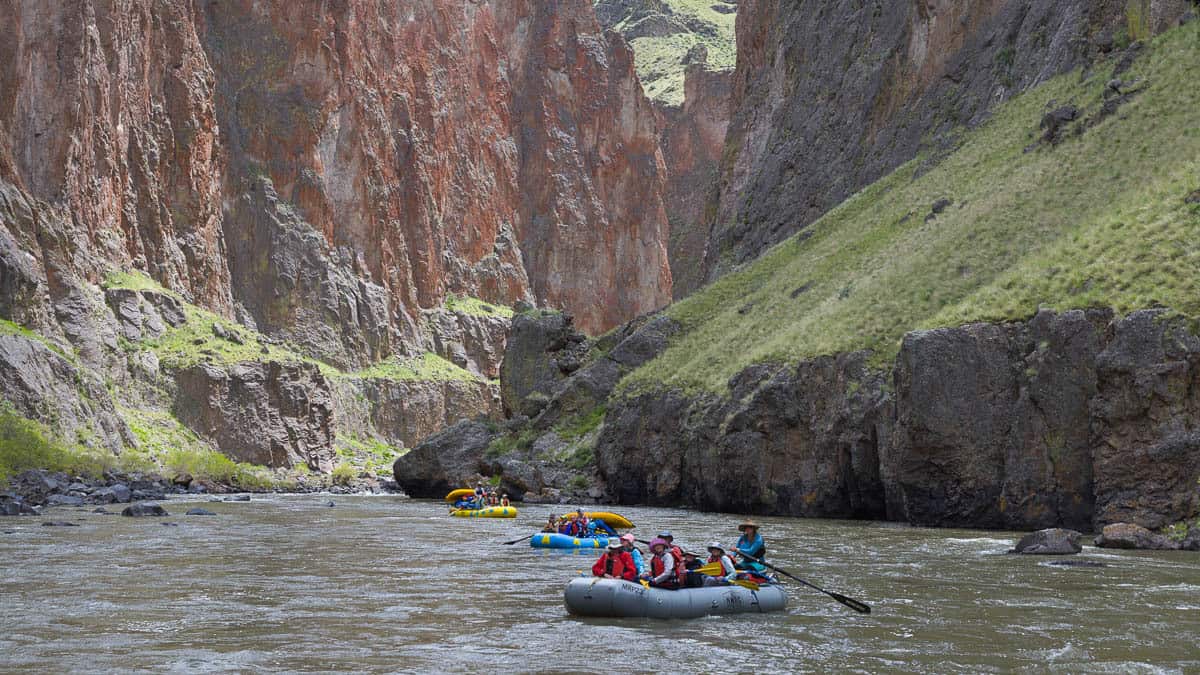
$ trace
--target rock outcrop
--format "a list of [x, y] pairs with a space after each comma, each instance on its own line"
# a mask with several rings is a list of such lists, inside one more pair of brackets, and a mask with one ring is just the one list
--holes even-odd
[[1120, 520], [1152, 529], [1200, 515], [1200, 447], [1189, 430], [1200, 424], [1194, 393], [1200, 390], [1200, 341], [1183, 320], [1157, 309], [1114, 318], [1109, 311], [1042, 312], [1027, 322], [975, 325], [910, 333], [903, 342], [891, 376], [868, 365], [868, 354], [846, 354], [787, 365], [755, 365], [732, 378], [728, 395], [690, 395], [666, 389], [610, 400], [595, 450], [597, 468], [620, 503], [679, 504], [714, 510], [822, 517], [886, 518], [926, 525], [1026, 529], [1062, 526], [1090, 532]]
[[702, 45], [692, 50], [684, 75], [684, 100], [681, 106], [659, 104], [662, 120], [662, 149], [667, 169], [666, 202], [670, 225], [670, 240], [668, 250], [671, 267], [674, 298], [682, 298], [704, 282], [703, 261], [705, 257], [708, 235], [706, 207], [716, 187], [729, 119], [732, 70], [710, 70], [707, 61], [707, 53]]
[[203, 364], [180, 370], [175, 375], [178, 390], [174, 407], [175, 416], [234, 460], [272, 467], [290, 467], [301, 463], [316, 471], [329, 472], [333, 467], [333, 402], [329, 384], [315, 365], [248, 362], [225, 367]]
[[[925, 150], [935, 157], [955, 145], [954, 128], [982, 122], [996, 105], [1052, 76], [1086, 64], [1093, 55], [1113, 48], [1113, 34], [1139, 35], [1162, 31], [1188, 12], [1187, 3], [1110, 0], [998, 0], [850, 3], [834, 5], [818, 1], [742, 0], [737, 25], [738, 58], [732, 93], [732, 112], [706, 261], [708, 279], [754, 258], [774, 244], [806, 227], [829, 209]], [[1139, 25], [1129, 27], [1130, 16], [1140, 17]], [[1138, 5], [1136, 13], [1126, 14], [1127, 5]]]
[[1012, 552], [1033, 555], [1068, 555], [1080, 553], [1082, 549], [1080, 532], [1061, 528], [1050, 528], [1027, 534], [1019, 540]]

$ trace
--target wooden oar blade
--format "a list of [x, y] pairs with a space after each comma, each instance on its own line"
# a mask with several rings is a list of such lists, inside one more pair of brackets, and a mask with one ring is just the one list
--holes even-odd
[[866, 604], [835, 592], [831, 592], [825, 591], [828, 595], [840, 603], [848, 607], [857, 612], [867, 614], [871, 614], [871, 608]]

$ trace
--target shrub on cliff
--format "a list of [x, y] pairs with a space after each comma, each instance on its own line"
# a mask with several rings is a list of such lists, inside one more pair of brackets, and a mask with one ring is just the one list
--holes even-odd
[[103, 450], [93, 450], [63, 443], [55, 438], [44, 425], [19, 415], [7, 401], [0, 403], [0, 484], [6, 483], [10, 477], [28, 469], [42, 469], [88, 475], [98, 475], [115, 464], [115, 457]]

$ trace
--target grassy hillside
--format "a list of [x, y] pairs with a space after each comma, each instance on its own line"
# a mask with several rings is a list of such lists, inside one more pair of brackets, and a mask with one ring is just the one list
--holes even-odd
[[[903, 333], [914, 329], [1029, 317], [1041, 307], [1061, 309], [1108, 305], [1120, 312], [1162, 305], [1200, 317], [1200, 206], [1187, 201], [1200, 182], [1200, 21], [1159, 36], [1120, 79], [1144, 88], [1114, 114], [1088, 126], [1100, 110], [1114, 61], [1098, 65], [1085, 81], [1078, 72], [1061, 76], [1002, 105], [988, 124], [964, 134], [962, 146], [929, 172], [918, 176], [921, 157], [854, 196], [805, 231], [774, 248], [756, 262], [667, 309], [686, 328], [662, 356], [626, 378], [624, 392], [666, 385], [691, 390], [725, 391], [728, 378], [751, 363], [788, 360], [859, 349], [875, 350], [874, 360], [883, 365], [895, 355]], [[1047, 109], [1071, 103], [1083, 110], [1084, 119], [1055, 147], [1038, 143], [1040, 121]], [[953, 200], [940, 214], [929, 218], [934, 202]]]
[[[734, 30], [735, 14], [716, 11], [712, 6], [720, 4], [720, 0], [664, 0], [663, 4], [670, 8], [672, 15], [693, 26], [703, 24], [706, 28], [702, 31], [685, 31], [657, 37], [635, 37], [629, 41], [634, 50], [636, 68], [646, 94], [654, 100], [671, 105], [681, 105], [683, 101], [684, 58], [692, 47], [701, 43], [707, 48], [709, 68], [716, 70], [732, 70], [736, 60], [736, 48]], [[629, 21], [624, 21], [612, 27], [619, 32], [626, 35], [630, 28]]]

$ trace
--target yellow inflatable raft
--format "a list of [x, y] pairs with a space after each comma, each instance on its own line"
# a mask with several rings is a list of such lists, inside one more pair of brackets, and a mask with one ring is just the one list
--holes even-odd
[[[610, 527], [614, 529], [630, 529], [634, 527], [633, 523], [621, 515], [609, 512], [585, 512], [585, 515], [590, 519], [602, 521]], [[563, 515], [564, 519], [565, 518], [575, 515], [575, 511]]]
[[460, 488], [452, 491], [445, 496], [444, 501], [452, 503], [457, 501], [461, 498], [474, 495], [474, 490], [471, 488]]
[[481, 509], [457, 509], [450, 512], [450, 516], [473, 518], [515, 518], [517, 515], [517, 508], [510, 506], [495, 506]]

